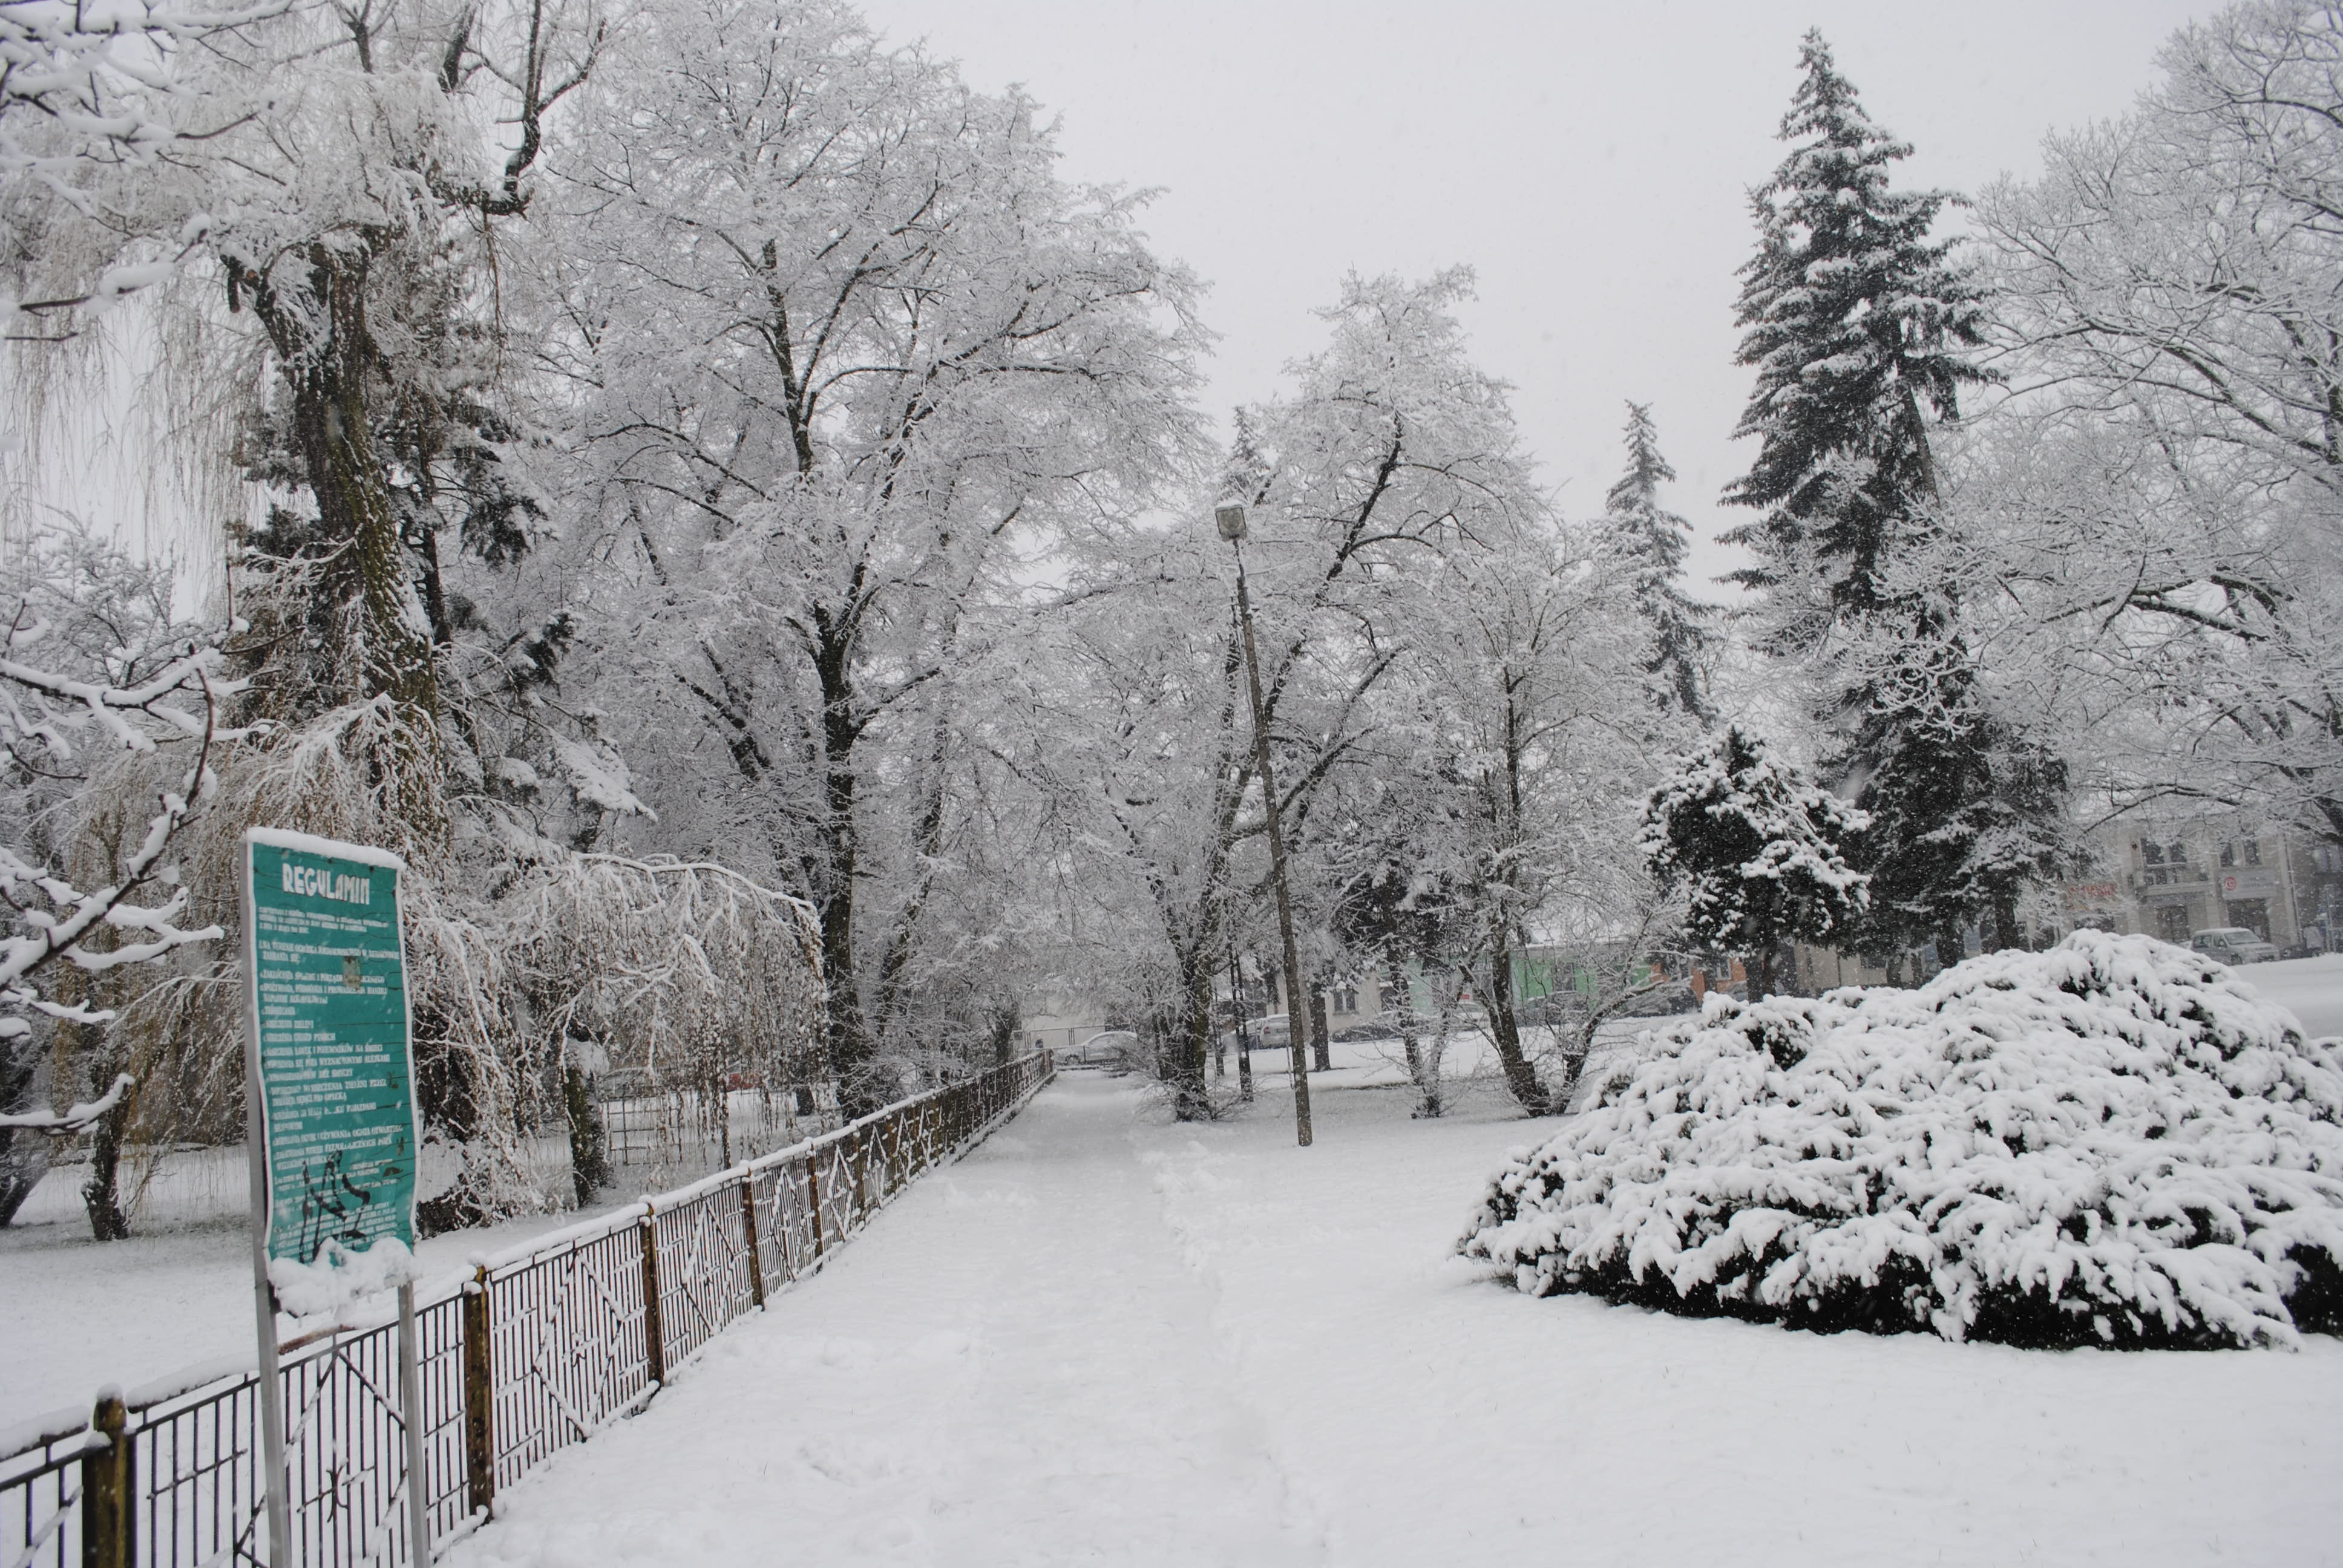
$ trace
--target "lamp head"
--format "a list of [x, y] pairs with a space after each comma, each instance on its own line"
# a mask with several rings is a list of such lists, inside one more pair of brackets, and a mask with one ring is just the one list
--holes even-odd
[[1231, 503], [1218, 506], [1215, 509], [1215, 520], [1220, 536], [1225, 539], [1234, 541], [1242, 539], [1247, 534], [1247, 520], [1245, 508], [1241, 504]]

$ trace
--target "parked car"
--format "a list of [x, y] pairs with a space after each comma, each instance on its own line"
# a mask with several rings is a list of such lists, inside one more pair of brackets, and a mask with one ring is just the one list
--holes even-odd
[[1670, 1016], [1699, 1011], [1701, 1003], [1687, 980], [1670, 980], [1661, 983], [1654, 989], [1633, 998], [1618, 1010], [1618, 1016], [1639, 1018]]
[[1279, 1013], [1248, 1020], [1244, 1026], [1244, 1031], [1250, 1034], [1254, 1048], [1283, 1050], [1289, 1046], [1291, 1038], [1288, 1014]]
[[2193, 932], [2190, 944], [2194, 950], [2230, 965], [2274, 960], [2279, 956], [2276, 947], [2247, 928], [2216, 928]]
[[1111, 1068], [1125, 1065], [1135, 1060], [1140, 1045], [1138, 1034], [1126, 1030], [1109, 1030], [1091, 1036], [1068, 1050], [1055, 1055], [1056, 1065], [1062, 1069]]

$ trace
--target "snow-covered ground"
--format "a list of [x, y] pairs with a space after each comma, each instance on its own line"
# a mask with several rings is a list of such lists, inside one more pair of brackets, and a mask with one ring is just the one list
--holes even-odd
[[2237, 978], [2259, 990], [2264, 996], [2294, 1012], [2310, 1036], [2315, 1038], [2343, 1037], [2343, 952], [2312, 958], [2281, 960], [2247, 966], [2236, 970]]
[[[0, 1229], [0, 1429], [70, 1405], [86, 1405], [102, 1384], [137, 1385], [203, 1362], [255, 1355], [250, 1239], [242, 1218], [161, 1231], [114, 1243], [96, 1244], [77, 1212], [67, 1220]], [[463, 1272], [471, 1255], [510, 1246], [541, 1231], [578, 1221], [578, 1214], [557, 1211], [432, 1239], [418, 1247], [430, 1292], [453, 1287], [441, 1280]]]
[[[139, 1216], [143, 1232], [126, 1242], [92, 1243], [77, 1201], [78, 1167], [55, 1167], [9, 1229], [0, 1229], [0, 1426], [89, 1398], [101, 1383], [143, 1383], [190, 1365], [248, 1352], [251, 1342], [248, 1245], [243, 1227], [245, 1164], [237, 1149], [176, 1154]], [[2343, 955], [2250, 966], [2241, 976], [2297, 1013], [2314, 1035], [2343, 1035]], [[1453, 1040], [1446, 1061], [1460, 1127], [1512, 1119], [1486, 1037], [1468, 1033]], [[1316, 1079], [1325, 1096], [1382, 1085], [1394, 1104], [1405, 1101], [1398, 1041], [1336, 1042], [1333, 1072]], [[427, 1241], [422, 1256], [434, 1271], [456, 1271], [476, 1251], [501, 1247], [578, 1217], [565, 1211]], [[1484, 1154], [1462, 1161], [1440, 1194], [1441, 1231], [1458, 1224], [1506, 1144], [1534, 1138], [1535, 1127], [1517, 1122], [1509, 1131], [1489, 1134]], [[1639, 1032], [1674, 1020], [1634, 1020], [1607, 1029], [1584, 1075], [1589, 1085], [1640, 1051]], [[1259, 1051], [1254, 1059], [1264, 1102], [1253, 1120], [1265, 1125], [1285, 1116], [1283, 1051]], [[1234, 1091], [1234, 1058], [1228, 1079], [1215, 1085]], [[631, 1192], [610, 1193], [613, 1205]]]
[[2343, 1563], [2343, 1344], [2316, 1338], [2300, 1352], [2027, 1352], [1920, 1338], [1827, 1337], [1514, 1293], [1448, 1253], [1466, 1208], [1503, 1151], [1541, 1133], [1483, 1096], [1443, 1121], [1410, 1121], [1406, 1091], [1321, 1082], [1316, 1147], [1296, 1150], [1282, 1092], [1239, 1121], [1171, 1125], [1131, 1081], [1070, 1073], [968, 1160], [921, 1181], [829, 1269], [718, 1340], [652, 1406], [505, 1493], [498, 1521], [454, 1553], [464, 1568], [787, 1560], [803, 1563]]

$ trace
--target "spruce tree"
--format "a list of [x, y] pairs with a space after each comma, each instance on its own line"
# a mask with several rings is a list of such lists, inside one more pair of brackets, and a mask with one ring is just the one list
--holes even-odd
[[1714, 720], [1699, 658], [1708, 644], [1710, 608], [1686, 596], [1681, 586], [1691, 529], [1684, 518], [1660, 507], [1658, 485], [1675, 480], [1675, 473], [1660, 452], [1648, 406], [1629, 402], [1625, 440], [1628, 455], [1627, 469], [1605, 495], [1606, 527], [1616, 549], [1626, 559], [1637, 609], [1652, 629], [1652, 645], [1644, 665], [1660, 707], [1678, 709], [1704, 725]]
[[1872, 879], [1871, 908], [1857, 945], [1894, 967], [1903, 950], [1934, 940], [1945, 963], [1958, 959], [1963, 925], [1990, 910], [2003, 942], [2009, 941], [2018, 888], [2064, 863], [2065, 775], [2056, 758], [1992, 710], [1961, 631], [1957, 593], [1913, 569], [1942, 525], [1930, 421], [1956, 418], [1959, 388], [1987, 378], [1964, 351], [1982, 345], [1986, 307], [1980, 287], [1928, 234], [1948, 195], [1890, 190], [1888, 168], [1912, 150], [1870, 121], [1817, 32], [1802, 45], [1803, 80], [1779, 133], [1793, 150], [1753, 199], [1760, 246], [1742, 269], [1740, 364], [1755, 368], [1757, 383], [1735, 434], [1760, 438], [1757, 460], [1724, 498], [1762, 515], [1723, 536], [1756, 558], [1733, 578], [1758, 593], [1758, 645], [1771, 655], [1806, 661], [1816, 714], [1839, 738], [1832, 766], [1872, 821], [1851, 849]]
[[1772, 991], [1776, 955], [1791, 939], [1821, 940], [1842, 933], [1866, 908], [1866, 878], [1846, 861], [1842, 844], [1865, 826], [1865, 818], [1795, 769], [1767, 755], [1762, 743], [1733, 726], [1685, 759], [1646, 799], [1640, 846], [1659, 885], [1686, 891], [1686, 935], [1702, 946], [1750, 957], [1752, 1000]]
[[[1928, 234], [1948, 195], [1888, 190], [1888, 166], [1912, 151], [1870, 121], [1818, 32], [1807, 33], [1800, 58], [1805, 75], [1779, 133], [1794, 150], [1751, 200], [1760, 236], [1758, 252], [1744, 266], [1735, 322], [1747, 329], [1735, 362], [1757, 369], [1757, 382], [1735, 435], [1759, 437], [1762, 447], [1751, 471], [1726, 489], [1726, 503], [1760, 509], [1764, 516], [1723, 536], [1755, 553], [1757, 563], [1732, 576], [1770, 600], [1769, 649], [1784, 653], [1811, 651], [1835, 617], [1870, 612], [1886, 598], [1883, 572], [1895, 543], [1937, 492], [1926, 416], [1955, 417], [1958, 387], [1986, 377], [1959, 350], [1981, 345], [1984, 317], [1979, 289]], [[1810, 596], [1801, 575], [1820, 575], [1822, 594]]]

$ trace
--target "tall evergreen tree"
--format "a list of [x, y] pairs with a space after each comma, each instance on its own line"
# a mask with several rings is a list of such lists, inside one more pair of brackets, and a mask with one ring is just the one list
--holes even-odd
[[1760, 509], [1764, 516], [1725, 535], [1759, 558], [1732, 578], [1766, 595], [1770, 651], [1809, 652], [1839, 617], [1879, 609], [1888, 596], [1883, 578], [1896, 540], [1937, 493], [1926, 416], [1955, 417], [1958, 387], [1986, 377], [1960, 350], [1983, 343], [1984, 313], [1978, 286], [1947, 257], [1949, 243], [1927, 238], [1947, 193], [1889, 191], [1888, 166], [1912, 151], [1870, 121], [1818, 32], [1808, 32], [1802, 47], [1803, 79], [1778, 134], [1793, 150], [1751, 200], [1760, 236], [1758, 252], [1744, 266], [1735, 322], [1747, 329], [1735, 362], [1757, 369], [1758, 380], [1735, 435], [1759, 437], [1762, 449], [1751, 471], [1726, 489], [1726, 503]]
[[1742, 272], [1740, 364], [1756, 368], [1757, 383], [1735, 434], [1761, 439], [1758, 459], [1725, 498], [1763, 514], [1724, 536], [1756, 557], [1733, 578], [1759, 592], [1759, 646], [1771, 655], [1808, 660], [1816, 713], [1840, 738], [1833, 765], [1873, 823], [1854, 848], [1873, 885], [1860, 946], [1894, 965], [1901, 951], [1934, 940], [1945, 962], [1958, 958], [1963, 925], [1990, 910], [2002, 941], [2013, 940], [2017, 889], [2058, 866], [2064, 854], [2064, 773], [2055, 757], [1992, 709], [1975, 659], [1961, 638], [1959, 595], [1946, 581], [1923, 581], [1916, 563], [1941, 541], [1930, 420], [1956, 417], [1959, 387], [1987, 377], [1964, 352], [1983, 344], [1983, 291], [1929, 232], [1948, 195], [1889, 190], [1888, 167], [1912, 151], [1869, 120], [1819, 33], [1809, 32], [1801, 49], [1804, 77], [1779, 133], [1793, 150], [1752, 199], [1761, 239]]
[[1699, 658], [1708, 643], [1710, 608], [1686, 596], [1681, 586], [1691, 529], [1684, 518], [1660, 507], [1657, 487], [1677, 477], [1660, 451], [1648, 406], [1629, 402], [1625, 436], [1627, 469], [1605, 495], [1606, 525], [1615, 548], [1627, 559], [1637, 609], [1652, 628], [1652, 644], [1644, 667], [1661, 707], [1674, 708], [1704, 724], [1714, 720]]

